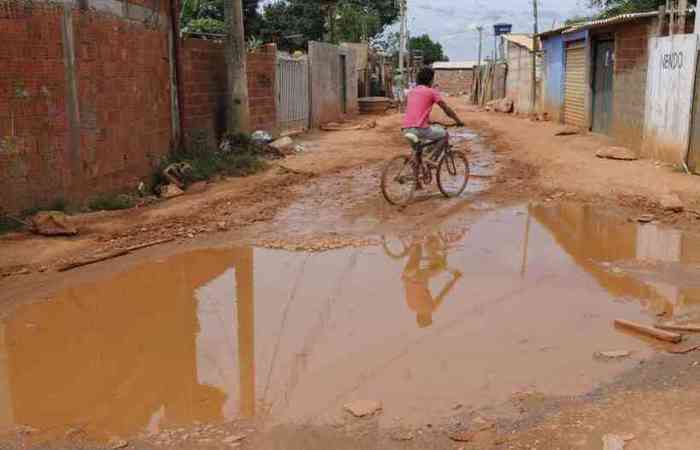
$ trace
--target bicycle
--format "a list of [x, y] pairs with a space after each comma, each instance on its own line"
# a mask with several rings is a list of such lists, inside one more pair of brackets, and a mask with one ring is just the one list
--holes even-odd
[[[457, 197], [465, 191], [470, 177], [470, 170], [468, 158], [463, 152], [454, 150], [449, 141], [449, 132], [445, 138], [437, 140], [427, 141], [420, 140], [415, 134], [407, 133], [403, 136], [410, 142], [412, 149], [411, 156], [403, 155], [395, 157], [387, 163], [382, 173], [381, 182], [381, 188], [384, 198], [391, 204], [397, 206], [406, 206], [414, 197], [416, 191], [432, 184], [435, 179], [441, 193], [447, 198]], [[456, 126], [440, 124], [446, 128]]]

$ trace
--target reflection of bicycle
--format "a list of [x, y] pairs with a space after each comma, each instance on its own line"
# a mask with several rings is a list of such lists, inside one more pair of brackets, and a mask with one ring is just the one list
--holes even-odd
[[449, 134], [444, 138], [436, 140], [421, 140], [414, 134], [408, 133], [404, 136], [411, 143], [412, 151], [410, 156], [406, 155], [399, 156], [389, 161], [382, 174], [381, 183], [381, 190], [386, 200], [391, 204], [399, 206], [407, 205], [414, 197], [415, 191], [433, 183], [434, 178], [441, 193], [448, 198], [456, 197], [462, 194], [466, 188], [470, 174], [469, 162], [466, 154], [459, 151], [455, 151], [449, 143]]
[[[409, 252], [412, 246], [417, 244], [417, 240], [414, 238], [410, 238], [406, 236], [391, 237], [383, 236], [382, 239], [382, 244], [385, 254], [393, 259], [403, 259]], [[438, 238], [442, 249], [446, 251], [450, 250], [452, 246], [463, 239], [465, 235], [464, 229], [456, 232], [446, 232], [442, 231], [430, 235]]]

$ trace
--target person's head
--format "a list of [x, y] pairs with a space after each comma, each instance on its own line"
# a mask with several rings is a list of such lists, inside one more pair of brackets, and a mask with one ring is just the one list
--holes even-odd
[[416, 78], [417, 84], [425, 86], [430, 87], [432, 86], [435, 74], [432, 68], [425, 67], [420, 70]]
[[433, 324], [433, 320], [432, 313], [428, 312], [419, 312], [417, 315], [417, 323], [420, 329], [421, 328], [425, 328], [429, 327]]

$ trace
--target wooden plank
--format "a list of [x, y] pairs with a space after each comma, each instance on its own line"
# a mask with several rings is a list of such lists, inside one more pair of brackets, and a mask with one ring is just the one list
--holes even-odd
[[630, 330], [664, 341], [674, 343], [679, 343], [682, 339], [682, 335], [675, 333], [657, 329], [653, 327], [647, 326], [626, 320], [618, 319], [613, 323], [618, 327]]
[[694, 325], [672, 324], [658, 324], [653, 327], [660, 329], [668, 331], [685, 332], [700, 332], [700, 325]]

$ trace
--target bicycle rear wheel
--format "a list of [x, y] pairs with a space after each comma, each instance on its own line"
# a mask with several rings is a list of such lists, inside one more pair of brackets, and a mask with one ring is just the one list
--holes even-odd
[[462, 194], [466, 188], [470, 177], [470, 169], [468, 159], [463, 153], [450, 151], [444, 155], [440, 162], [438, 167], [437, 180], [438, 186], [441, 192], [444, 196], [449, 198], [456, 197]]
[[398, 156], [389, 161], [383, 171], [381, 181], [381, 189], [384, 197], [390, 204], [398, 206], [403, 206], [407, 204], [412, 200], [416, 190], [417, 178], [415, 172], [414, 165], [411, 158], [407, 156]]

